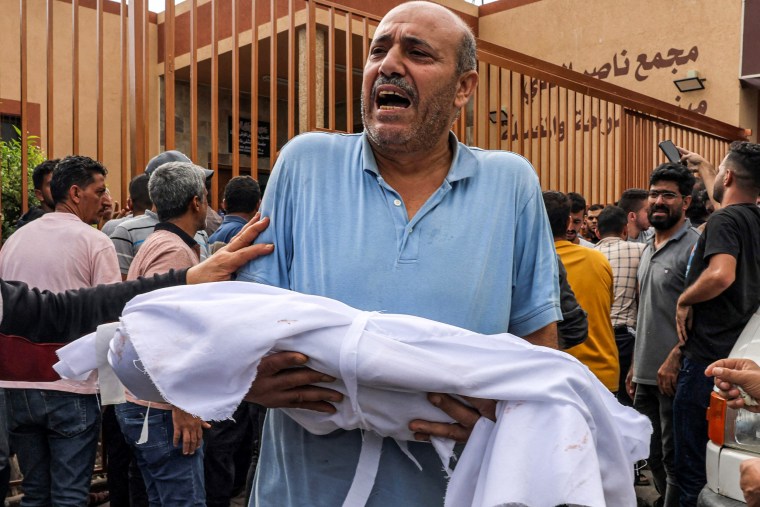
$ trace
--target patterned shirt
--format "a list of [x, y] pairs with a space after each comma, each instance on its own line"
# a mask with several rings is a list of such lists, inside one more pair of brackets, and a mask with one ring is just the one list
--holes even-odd
[[604, 254], [612, 265], [614, 289], [614, 299], [611, 310], [611, 320], [613, 326], [625, 325], [632, 328], [636, 328], [637, 304], [637, 273], [641, 255], [647, 244], [625, 241], [617, 237], [608, 237], [601, 240], [594, 248]]

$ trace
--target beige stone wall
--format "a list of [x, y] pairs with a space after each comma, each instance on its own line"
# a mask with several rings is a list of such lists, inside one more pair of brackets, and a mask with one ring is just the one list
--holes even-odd
[[[696, 109], [710, 117], [732, 124], [754, 129], [757, 121], [757, 92], [742, 93], [738, 79], [741, 46], [742, 0], [675, 0], [666, 2], [661, 0], [542, 0], [480, 18], [479, 38], [556, 64], [570, 66], [576, 71], [585, 72], [615, 84], [685, 108]], [[673, 79], [685, 77], [689, 70], [698, 70], [701, 77], [707, 78], [705, 91], [680, 93], [673, 83]]]

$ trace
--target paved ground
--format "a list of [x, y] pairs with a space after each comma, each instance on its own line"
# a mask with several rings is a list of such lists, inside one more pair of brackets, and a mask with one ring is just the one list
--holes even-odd
[[642, 471], [649, 481], [650, 485], [648, 486], [635, 486], [638, 502], [638, 507], [652, 507], [654, 503], [660, 496], [657, 492], [653, 484], [651, 473], [648, 469]]

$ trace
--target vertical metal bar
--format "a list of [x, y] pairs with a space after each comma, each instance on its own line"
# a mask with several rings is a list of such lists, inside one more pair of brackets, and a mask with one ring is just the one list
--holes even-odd
[[585, 196], [589, 196], [589, 192], [585, 185], [586, 178], [585, 155], [585, 111], [585, 95], [581, 93], [581, 109], [580, 132], [580, 162], [579, 166], [580, 180], [579, 188], [578, 192]]
[[79, 0], [72, 0], [72, 73], [72, 154], [79, 154], [79, 15]]
[[[552, 188], [559, 189], [559, 149], [558, 132], [552, 130], [552, 88], [550, 87], [548, 91], [547, 112], [547, 130], [548, 134], [547, 141], [548, 150], [547, 157], [547, 164], [550, 169], [550, 184]], [[556, 115], [558, 117], [559, 105], [559, 88], [556, 89], [557, 96]], [[556, 169], [556, 171], [552, 164], [552, 148], [554, 148]], [[551, 136], [554, 135], [554, 143], [551, 143]], [[556, 123], [558, 124], [558, 118], [557, 119]]]
[[[328, 19], [328, 77], [329, 81], [328, 96], [328, 128], [335, 131], [336, 101], [336, 75], [335, 52], [335, 8], [330, 5]], [[347, 73], [350, 70], [346, 68]]]
[[[498, 149], [503, 149], [502, 132], [502, 115], [503, 107], [502, 86], [503, 88], [502, 79], [502, 74], [503, 70], [500, 66], [496, 66], [496, 77], [497, 101], [496, 124], [496, 136]], [[460, 114], [466, 114], [466, 110], [464, 108]]]
[[120, 197], [122, 203], [126, 203], [128, 196], [128, 183], [134, 174], [128, 163], [129, 140], [128, 136], [129, 124], [129, 88], [128, 39], [127, 12], [127, 5], [126, 0], [121, 0], [120, 5], [120, 41], [121, 45], [120, 49], [121, 87], [121, 120], [120, 133], [121, 193]]
[[[472, 143], [474, 146], [478, 146], [479, 140], [479, 119], [478, 112], [481, 108], [480, 106], [481, 94], [480, 90], [476, 86], [474, 97], [472, 98], [474, 106], [473, 110]], [[477, 62], [477, 68], [480, 73], [480, 67], [482, 64], [481, 62]]]
[[518, 110], [518, 143], [519, 149], [518, 153], [525, 155], [524, 127], [524, 114], [525, 102], [523, 99], [523, 95], [525, 92], [525, 75], [521, 73], [520, 76], [520, 88], [518, 92], [518, 103], [520, 106]]
[[[528, 131], [528, 147], [527, 151], [525, 155], [527, 159], [533, 161], [533, 118], [534, 98], [532, 94], [532, 90], [533, 78], [529, 78], [530, 80], [529, 102]], [[539, 167], [536, 167], [537, 174], [540, 176], [541, 172]], [[532, 164], [535, 166], [536, 164]]]
[[602, 123], [601, 104], [601, 100], [597, 97], [597, 126], [596, 159], [597, 172], [596, 173], [596, 199], [598, 203], [604, 204], [606, 203], [602, 200], [603, 190], [602, 184], [603, 178], [603, 173], [604, 169], [601, 162], [602, 128], [601, 121]]
[[[270, 169], [273, 165], [277, 152], [277, 83], [278, 79], [277, 64], [277, 23], [276, 0], [270, 0]], [[310, 47], [307, 41], [307, 69], [313, 60], [309, 55], [310, 51]], [[312, 96], [307, 93], [307, 110], [310, 109], [309, 102], [313, 102]], [[307, 2], [307, 9], [313, 9], [312, 2]], [[308, 80], [308, 89], [311, 90], [313, 80]], [[307, 28], [307, 32], [312, 30], [311, 20]]]
[[[622, 116], [621, 108], [615, 105], [613, 115], [613, 132], [614, 130], [612, 149], [612, 158], [614, 166], [614, 189], [616, 197], [622, 195], [623, 187], [621, 183], [623, 167], [622, 166], [622, 157], [624, 150], [623, 142], [625, 130], [625, 125]], [[620, 131], [615, 126], [615, 122], [617, 118], [620, 118]], [[618, 139], [621, 143], [620, 150], [617, 149], [617, 145]]]
[[[569, 114], [570, 111], [569, 106], [569, 90], [564, 87], [565, 114], [564, 112], [564, 137], [563, 141], [564, 145], [564, 158], [565, 162], [564, 169], [564, 184], [563, 191], [567, 192], [574, 188], [571, 182], [571, 172], [573, 165], [570, 160], [570, 126], [572, 125]], [[573, 150], [573, 158], [574, 160], [575, 150]]]
[[54, 158], [54, 85], [55, 81], [54, 76], [54, 34], [53, 30], [54, 24], [54, 0], [47, 0], [46, 5], [47, 14], [46, 19], [46, 23], [47, 39], [46, 44], [47, 66], [47, 117], [46, 150], [49, 158]]
[[485, 149], [490, 149], [491, 145], [490, 141], [491, 133], [491, 123], [488, 117], [490, 112], [490, 102], [491, 94], [490, 77], [491, 64], [486, 63], [484, 68], [483, 79], [482, 84], [483, 82], [484, 111], [486, 114], [484, 133], [485, 138], [484, 143]]
[[[238, 0], [231, 0], [232, 45], [232, 130], [231, 134], [232, 138], [232, 177], [237, 177], [240, 173], [240, 150], [239, 146], [240, 134], [240, 76], [238, 18]], [[254, 131], [251, 126], [251, 148], [253, 148]]]
[[143, 82], [144, 104], [142, 121], [145, 126], [143, 133], [143, 139], [145, 158], [142, 163], [143, 167], [146, 165], [151, 153], [150, 146], [150, 128], [152, 124], [150, 114], [150, 83], [151, 85], [150, 72], [151, 68], [150, 61], [151, 50], [150, 41], [150, 21], [148, 0], [142, 3], [143, 13], [144, 28], [142, 33], [143, 37], [143, 49], [142, 60], [143, 70], [142, 74], [143, 78]]
[[[554, 170], [555, 180], [558, 188], [562, 192], [564, 192], [563, 187], [559, 181], [563, 178], [560, 174], [562, 170], [562, 165], [559, 156], [559, 127], [560, 103], [559, 86], [556, 87], [557, 95], [556, 101], [557, 105], [555, 106], [554, 137], [554, 163], [556, 167]], [[549, 117], [551, 120], [551, 105], [549, 108]]]
[[369, 40], [368, 20], [365, 16], [362, 21], [362, 36], [363, 40], [362, 49], [362, 63], [366, 62], [368, 55], [368, 50], [370, 41]]
[[22, 211], [26, 212], [29, 206], [28, 199], [28, 108], [27, 100], [28, 90], [27, 33], [27, 2], [24, 0], [20, 0], [20, 96], [21, 102], [20, 106], [21, 120], [21, 197]]
[[219, 174], [218, 169], [219, 141], [219, 71], [218, 44], [219, 38], [218, 15], [218, 2], [212, 0], [211, 5], [211, 37], [212, 41], [211, 76], [211, 162], [211, 169], [216, 172], [216, 177], [212, 178], [211, 193], [211, 203], [214, 208], [218, 208], [218, 186]]
[[143, 172], [146, 164], [144, 138], [144, 131], [146, 127], [143, 122], [144, 115], [143, 110], [145, 106], [143, 89], [144, 81], [142, 74], [144, 70], [143, 63], [143, 45], [144, 41], [142, 33], [145, 28], [142, 8], [144, 0], [130, 0], [128, 13], [130, 47], [131, 51], [127, 60], [130, 67], [129, 85], [130, 109], [130, 123], [131, 163], [133, 175], [139, 167], [139, 172]]
[[295, 83], [295, 77], [296, 59], [298, 52], [296, 47], [295, 26], [295, 0], [288, 0], [288, 20], [289, 24], [288, 37], [288, 113], [287, 122], [288, 120], [288, 139], [295, 137], [295, 109], [296, 101], [295, 92], [296, 88]]
[[174, 0], [165, 0], [164, 33], [164, 88], [165, 92], [164, 103], [164, 125], [165, 137], [164, 141], [165, 150], [173, 150], [175, 146], [175, 56], [174, 51], [175, 15]]
[[97, 160], [102, 162], [104, 157], [104, 87], [104, 81], [103, 77], [104, 67], [104, 52], [103, 9], [103, 0], [97, 0], [96, 13], [97, 63], [97, 86], [96, 139], [96, 144]]
[[346, 69], [346, 130], [350, 133], [354, 133], [353, 122], [354, 124], [353, 115], [354, 117], [353, 108], [353, 47], [352, 43], [353, 39], [353, 29], [352, 27], [353, 17], [350, 12], [346, 12], [345, 16], [346, 24], [346, 49], [345, 53]]
[[508, 136], [508, 150], [511, 151], [513, 150], [513, 142], [512, 140], [513, 134], [514, 103], [513, 74], [512, 70], [509, 70], [508, 90], [507, 95], [508, 99], [509, 107], [507, 111], [507, 118], [508, 126], [507, 130]]
[[306, 51], [307, 87], [307, 131], [313, 130], [316, 126], [316, 57], [316, 20], [315, 7], [312, 1], [306, 2], [307, 8], [307, 20], [308, 18], [306, 37]]
[[542, 87], [543, 81], [539, 79], [537, 89], [538, 99], [537, 103], [538, 107], [537, 114], [538, 112], [538, 123], [536, 127], [537, 147], [537, 167], [542, 188], [545, 188], [547, 175], [543, 163], [543, 144], [541, 132], [541, 129], [543, 121], [543, 92]]
[[191, 0], [190, 21], [190, 134], [191, 154], [190, 158], [194, 161], [198, 162], [198, 73], [197, 66], [198, 62], [197, 57], [198, 42], [197, 11], [197, 0]]
[[256, 13], [256, 2], [253, 0], [251, 2], [252, 43], [251, 50], [251, 98], [250, 109], [251, 119], [250, 123], [251, 137], [251, 176], [258, 181], [258, 113], [259, 89], [258, 54], [259, 48], [258, 21]]

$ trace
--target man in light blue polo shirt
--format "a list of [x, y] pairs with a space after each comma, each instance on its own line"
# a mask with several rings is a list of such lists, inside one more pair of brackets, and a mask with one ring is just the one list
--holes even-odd
[[[272, 222], [260, 241], [276, 243], [275, 253], [240, 270], [237, 279], [269, 284], [306, 293], [331, 297], [361, 309], [411, 314], [433, 319], [483, 333], [511, 332], [535, 343], [556, 347], [556, 321], [561, 319], [555, 254], [538, 180], [528, 160], [512, 153], [471, 149], [458, 142], [449, 128], [477, 86], [475, 40], [463, 21], [442, 6], [426, 2], [411, 2], [392, 9], [377, 28], [364, 72], [362, 106], [365, 134], [345, 135], [315, 133], [299, 136], [282, 149], [269, 182], [261, 210]], [[309, 433], [277, 409], [267, 419], [252, 506], [341, 505], [353, 481], [362, 443], [360, 431], [338, 431], [320, 437]], [[409, 449], [422, 470], [391, 440], [385, 439], [374, 488], [366, 505], [441, 506], [446, 483], [439, 458], [428, 443], [409, 443]], [[320, 380], [303, 369], [281, 370], [283, 366], [298, 366], [305, 358], [284, 352], [284, 359], [261, 366], [249, 398], [268, 406], [304, 407], [329, 412], [341, 396], [328, 389], [303, 385]], [[435, 434], [464, 442], [480, 413], [445, 395], [431, 395], [430, 400], [460, 423], [448, 425], [411, 420], [410, 427], [421, 441]], [[462, 364], [463, 370], [477, 365]]]

